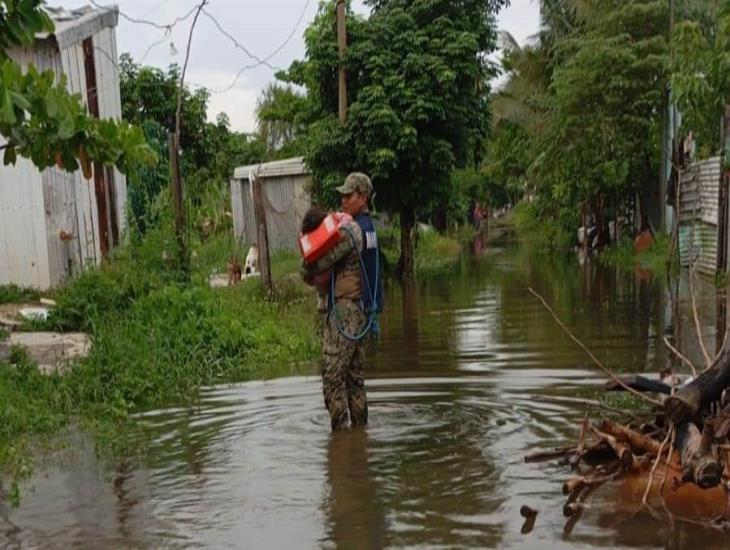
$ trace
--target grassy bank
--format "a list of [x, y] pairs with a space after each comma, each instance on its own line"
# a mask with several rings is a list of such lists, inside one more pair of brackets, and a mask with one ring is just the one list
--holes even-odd
[[670, 237], [666, 235], [660, 235], [654, 243], [646, 250], [642, 252], [636, 252], [633, 239], [628, 238], [621, 240], [602, 251], [598, 256], [598, 260], [603, 264], [615, 266], [620, 268], [632, 270], [637, 267], [641, 267], [650, 270], [656, 274], [666, 273], [668, 268], [667, 260], [669, 255]]
[[[448, 235], [444, 235], [430, 229], [419, 233], [415, 244], [415, 270], [418, 277], [426, 277], [449, 273], [455, 268], [460, 257], [464, 244], [474, 237], [474, 231], [470, 227]], [[387, 265], [385, 270], [392, 270], [397, 263], [400, 253], [400, 231], [398, 227], [389, 227], [379, 232], [380, 240]]]
[[[154, 230], [141, 242], [121, 248], [102, 268], [89, 270], [49, 295], [57, 302], [46, 322], [29, 324], [28, 329], [89, 332], [93, 341], [89, 358], [68, 366], [63, 375], [46, 376], [19, 350], [15, 350], [10, 364], [0, 364], [0, 468], [19, 480], [29, 472], [29, 447], [71, 424], [79, 424], [112, 446], [122, 445], [130, 424], [126, 420], [132, 412], [193, 400], [201, 386], [261, 377], [269, 368], [289, 368], [299, 362], [314, 360], [318, 355], [312, 291], [299, 281], [296, 271], [299, 259], [292, 254], [277, 254], [272, 260], [275, 288], [274, 296], [265, 298], [257, 277], [230, 288], [210, 288], [207, 275], [213, 271], [225, 274], [232, 245], [224, 234], [193, 245], [191, 281], [184, 284], [170, 262], [171, 236]], [[0, 294], [6, 302], [37, 299], [39, 294], [5, 286]]]

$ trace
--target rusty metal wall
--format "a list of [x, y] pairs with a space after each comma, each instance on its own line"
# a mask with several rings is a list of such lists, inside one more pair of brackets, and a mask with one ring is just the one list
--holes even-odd
[[691, 164], [683, 171], [680, 185], [679, 220], [678, 236], [681, 265], [686, 267], [695, 261], [698, 272], [713, 276], [718, 268], [718, 225], [721, 221], [719, 209], [720, 199], [720, 186], [722, 179], [722, 157], [713, 158]]
[[[0, 282], [45, 288], [56, 285], [85, 266], [98, 264], [101, 259], [98, 222], [98, 209], [92, 181], [87, 181], [80, 172], [70, 174], [54, 167], [40, 172], [29, 162], [20, 158], [15, 167], [0, 166], [0, 276]], [[60, 50], [52, 39], [38, 40], [32, 48], [16, 48], [9, 53], [23, 68], [32, 63], [41, 70], [52, 69], [60, 82], [60, 74], [66, 74], [68, 90], [80, 94], [84, 105], [87, 100], [83, 50], [81, 43], [72, 44]], [[116, 34], [114, 28], [104, 28], [92, 37], [95, 49], [95, 64], [99, 89], [99, 113], [102, 118], [121, 118], [121, 102], [119, 88], [119, 76], [112, 60], [116, 60]], [[122, 234], [126, 217], [126, 178], [114, 169], [111, 182], [116, 200], [116, 218], [118, 222], [118, 234]]]
[[[266, 216], [270, 251], [287, 250], [292, 251], [297, 250], [297, 240], [303, 217], [311, 202], [307, 189], [308, 176], [304, 174], [261, 178]], [[257, 239], [255, 218], [251, 190], [248, 179], [232, 179], [231, 184], [231, 195], [234, 230], [234, 234], [237, 240], [249, 244], [255, 243]]]

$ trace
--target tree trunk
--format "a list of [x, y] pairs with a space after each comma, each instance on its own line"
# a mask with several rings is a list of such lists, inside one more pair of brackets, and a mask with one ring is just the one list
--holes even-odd
[[692, 482], [703, 489], [708, 489], [719, 485], [722, 479], [723, 467], [719, 462], [715, 453], [712, 448], [713, 430], [711, 423], [706, 423], [702, 435], [695, 424], [688, 422], [680, 425], [677, 431], [676, 447], [680, 453], [683, 475], [683, 481]]
[[675, 424], [679, 425], [695, 417], [712, 403], [719, 400], [724, 390], [730, 386], [730, 350], [726, 350], [712, 366], [700, 374], [693, 381], [679, 389], [676, 394], [668, 397], [664, 403], [664, 408], [667, 415]]
[[413, 285], [415, 281], [413, 230], [415, 226], [415, 210], [411, 207], [405, 207], [401, 210], [400, 217], [401, 241], [401, 253], [396, 270], [396, 274], [405, 285]]

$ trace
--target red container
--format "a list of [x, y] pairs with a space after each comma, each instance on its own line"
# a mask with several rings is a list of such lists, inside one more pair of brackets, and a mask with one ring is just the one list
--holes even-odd
[[323, 221], [318, 228], [311, 232], [300, 236], [299, 241], [300, 250], [306, 264], [315, 262], [323, 256], [335, 246], [340, 241], [339, 226], [334, 216], [330, 213]]

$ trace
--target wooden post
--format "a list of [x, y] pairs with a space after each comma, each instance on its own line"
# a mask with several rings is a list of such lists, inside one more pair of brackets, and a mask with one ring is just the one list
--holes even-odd
[[346, 75], [344, 64], [344, 58], [346, 50], [346, 11], [345, 0], [337, 0], [336, 10], [337, 30], [337, 37], [339, 57], [339, 120], [344, 123], [346, 119], [347, 107], [347, 98]]
[[188, 263], [186, 245], [184, 233], [185, 227], [185, 215], [183, 205], [183, 192], [180, 168], [179, 163], [179, 135], [174, 132], [170, 132], [168, 138], [168, 143], [171, 167], [171, 188], [174, 216], [175, 232], [178, 250], [179, 269], [186, 278], [188, 274]]
[[252, 182], [253, 203], [257, 229], [259, 260], [263, 287], [266, 294], [271, 295], [273, 288], [271, 274], [267, 227], [265, 211], [263, 199], [263, 191], [261, 181], [256, 173]]
[[722, 138], [722, 147], [725, 154], [725, 165], [727, 166], [730, 162], [730, 102], [725, 107], [725, 118], [723, 119], [722, 130], [723, 135]]

